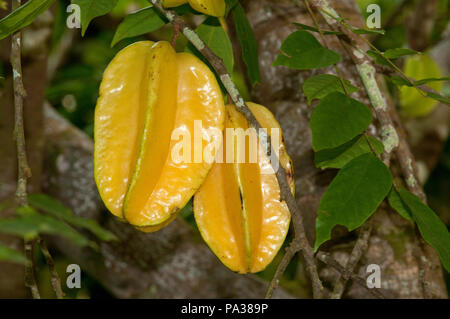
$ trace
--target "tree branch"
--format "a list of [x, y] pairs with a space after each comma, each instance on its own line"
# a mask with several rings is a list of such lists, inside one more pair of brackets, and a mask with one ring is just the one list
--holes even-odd
[[64, 297], [64, 292], [62, 291], [60, 278], [55, 268], [53, 259], [48, 249], [46, 242], [41, 238], [39, 238], [38, 241], [47, 264], [48, 265], [51, 276], [51, 281], [52, 287], [56, 295], [57, 299], [63, 299]]
[[326, 264], [332, 267], [342, 274], [345, 280], [352, 279], [354, 282], [368, 290], [372, 295], [379, 299], [386, 299], [386, 297], [379, 290], [375, 289], [371, 289], [367, 287], [367, 284], [365, 280], [349, 271], [337, 262], [327, 253], [322, 252], [318, 252], [317, 254], [317, 258]]
[[[21, 47], [22, 37], [21, 31], [12, 35], [11, 46], [11, 55], [10, 60], [13, 71], [14, 102], [15, 118], [14, 137], [16, 141], [17, 151], [18, 171], [16, 197], [17, 204], [21, 206], [27, 205], [27, 180], [31, 175], [31, 171], [28, 165], [26, 150], [24, 128], [23, 113], [24, 99], [26, 95], [22, 79]], [[34, 258], [33, 254], [34, 240], [24, 240], [24, 246], [25, 254], [29, 262], [25, 267], [25, 286], [29, 288], [34, 299], [40, 299], [40, 294], [36, 282], [34, 271]], [[21, 0], [12, 0], [12, 11], [21, 6]]]
[[[354, 273], [356, 267], [362, 257], [367, 250], [370, 237], [372, 230], [372, 223], [370, 219], [360, 228], [360, 233], [351, 253], [345, 267], [346, 272], [350, 273]], [[331, 297], [331, 299], [340, 299], [344, 292], [348, 279], [340, 272], [337, 278]]]
[[292, 241], [288, 248], [287, 248], [285, 253], [282, 259], [277, 268], [273, 278], [270, 283], [269, 287], [266, 293], [265, 298], [268, 299], [272, 298], [273, 294], [278, 287], [280, 279], [292, 259], [300, 249], [298, 246], [296, 241]]
[[[321, 298], [323, 291], [322, 283], [319, 277], [313, 249], [306, 238], [303, 221], [303, 217], [299, 208], [292, 194], [286, 178], [286, 171], [280, 167], [277, 154], [272, 148], [270, 136], [262, 129], [259, 123], [244, 101], [228, 73], [222, 60], [212, 52], [199, 37], [174, 11], [163, 8], [161, 0], [150, 0], [153, 5], [177, 28], [182, 31], [186, 37], [208, 61], [217, 73], [220, 80], [226, 89], [237, 108], [245, 117], [251, 126], [258, 132], [260, 141], [268, 157], [273, 159], [272, 164], [276, 173], [277, 179], [280, 186], [281, 199], [285, 201], [292, 215], [295, 233], [294, 240], [298, 245], [291, 245], [291, 250], [298, 246], [302, 253], [305, 259], [307, 269], [313, 285], [313, 294], [314, 298]], [[290, 252], [293, 256], [296, 252]], [[276, 282], [279, 279], [273, 278]]]

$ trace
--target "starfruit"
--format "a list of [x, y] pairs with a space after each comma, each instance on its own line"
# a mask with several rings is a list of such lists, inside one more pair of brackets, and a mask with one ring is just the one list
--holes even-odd
[[95, 142], [94, 163], [95, 179], [102, 199], [111, 213], [144, 231], [155, 231], [168, 224], [186, 204], [200, 186], [213, 164], [204, 160], [196, 161], [175, 161], [173, 154], [178, 142], [171, 136], [177, 130], [188, 134], [190, 143], [194, 140], [194, 123], [199, 120], [205, 130], [206, 139], [214, 138], [207, 129], [223, 130], [225, 111], [221, 90], [214, 75], [206, 65], [193, 55], [186, 53], [176, 53], [168, 42], [157, 42], [144, 41], [132, 44], [117, 54], [104, 73], [95, 113]]
[[185, 3], [190, 3], [191, 7], [198, 11], [207, 15], [218, 17], [222, 17], [225, 15], [226, 5], [225, 0], [164, 0], [163, 5], [168, 8], [171, 7], [175, 7], [181, 5]]
[[[399, 96], [400, 106], [403, 114], [412, 117], [420, 117], [425, 116], [432, 112], [439, 102], [426, 96], [413, 87], [404, 86], [400, 88]], [[406, 58], [404, 66], [404, 71], [405, 75], [416, 80], [420, 80], [430, 78], [439, 78], [442, 76], [440, 68], [434, 60], [426, 53], [418, 55], [412, 56]], [[442, 82], [437, 81], [426, 84], [436, 91], [441, 91], [442, 87]]]
[[[232, 161], [225, 160], [226, 154], [221, 162], [217, 161], [214, 165], [204, 183], [194, 197], [194, 216], [202, 237], [219, 259], [230, 269], [239, 273], [253, 273], [261, 271], [271, 262], [282, 245], [288, 232], [290, 220], [290, 214], [286, 203], [280, 199], [280, 188], [274, 171], [261, 145], [257, 142], [257, 161], [251, 161], [251, 140], [258, 140], [257, 132], [253, 130], [248, 130], [249, 124], [243, 115], [237, 111], [235, 106], [230, 105], [226, 107], [227, 115], [222, 154], [231, 152]], [[280, 169], [285, 169], [289, 185], [294, 194], [293, 166], [283, 143], [281, 129], [271, 112], [263, 106], [251, 103], [247, 104], [263, 128], [270, 134], [274, 128], [280, 133], [276, 137], [272, 134], [272, 143], [278, 138], [278, 143], [273, 143], [274, 148], [278, 145], [278, 154], [281, 165]], [[239, 129], [245, 130], [248, 137], [248, 142], [242, 143], [229, 141], [236, 138]], [[245, 148], [244, 155], [239, 155], [239, 147]], [[226, 133], [230, 128], [235, 134]]]

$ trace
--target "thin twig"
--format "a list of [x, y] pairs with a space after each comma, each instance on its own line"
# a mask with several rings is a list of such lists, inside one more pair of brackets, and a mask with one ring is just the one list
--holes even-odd
[[[427, 96], [429, 95], [427, 94], [434, 94], [441, 97], [444, 99], [446, 98], [439, 92], [435, 90], [426, 84], [421, 84], [417, 85], [417, 80], [411, 77], [405, 76], [408, 82], [410, 83], [414, 83], [415, 85], [414, 87], [420, 91], [422, 95]], [[391, 77], [394, 75], [401, 75], [398, 71], [387, 66], [383, 65], [376, 64], [375, 66], [377, 73], [383, 74], [387, 76]]]
[[[27, 96], [23, 85], [22, 76], [21, 51], [21, 46], [22, 36], [20, 32], [18, 32], [12, 35], [11, 54], [11, 63], [13, 71], [15, 118], [14, 136], [16, 141], [18, 162], [18, 182], [16, 196], [19, 205], [27, 205], [27, 179], [32, 175], [28, 164], [26, 151], [24, 131], [23, 112], [24, 98]], [[12, 0], [12, 6], [13, 10], [20, 6], [21, 0]]]
[[[26, 96], [22, 78], [21, 47], [22, 36], [20, 31], [12, 35], [11, 42], [11, 55], [10, 60], [13, 71], [14, 102], [15, 116], [14, 138], [16, 139], [18, 167], [18, 174], [16, 196], [17, 205], [23, 206], [27, 205], [27, 180], [31, 175], [31, 171], [28, 165], [26, 151], [24, 128], [23, 113], [24, 99]], [[24, 247], [25, 255], [29, 261], [25, 267], [25, 286], [29, 288], [34, 299], [40, 299], [40, 294], [36, 282], [34, 271], [34, 255], [33, 257], [34, 240], [24, 240]], [[21, 0], [12, 0], [12, 11], [21, 6]]]
[[298, 246], [296, 241], [292, 241], [286, 251], [281, 261], [277, 267], [275, 274], [269, 285], [269, 287], [266, 293], [265, 298], [268, 299], [272, 298], [273, 294], [278, 287], [280, 279], [290, 262], [296, 254], [296, 253], [300, 251], [300, 247]]
[[380, 291], [374, 288], [372, 289], [368, 288], [366, 280], [348, 271], [340, 264], [336, 261], [327, 253], [322, 252], [318, 252], [316, 256], [320, 260], [327, 265], [332, 267], [340, 273], [341, 273], [346, 280], [351, 279], [360, 286], [364, 288], [374, 296], [379, 299], [386, 299], [386, 296]]
[[[427, 201], [426, 195], [422, 187], [417, 178], [418, 172], [414, 156], [411, 151], [408, 143], [406, 139], [406, 133], [397, 112], [392, 112], [392, 117], [398, 133], [399, 135], [399, 145], [396, 151], [397, 158], [405, 181], [407, 187], [410, 191], [421, 199], [425, 204]], [[387, 98], [388, 104], [392, 104], [391, 99]]]
[[[362, 257], [368, 248], [368, 244], [370, 237], [372, 229], [372, 222], [370, 218], [361, 228], [359, 236], [355, 244], [347, 262], [345, 268], [348, 273], [354, 273], [356, 267]], [[332, 293], [331, 295], [331, 299], [340, 299], [344, 292], [348, 279], [344, 277], [341, 273], [339, 273]]]
[[173, 28], [174, 32], [171, 44], [174, 49], [176, 46], [177, 41], [180, 33], [180, 30], [178, 25], [174, 25]]
[[30, 289], [33, 299], [40, 299], [40, 295], [38, 287], [36, 281], [34, 270], [34, 246], [35, 240], [26, 240], [24, 241], [24, 245], [25, 257], [27, 258], [28, 262], [25, 267], [25, 286]]
[[314, 298], [321, 298], [323, 290], [323, 286], [318, 274], [316, 262], [314, 255], [314, 250], [307, 240], [304, 228], [303, 218], [299, 208], [291, 192], [290, 187], [287, 181], [285, 169], [280, 168], [279, 161], [277, 154], [272, 148], [271, 140], [265, 131], [261, 129], [261, 126], [246, 104], [243, 99], [228, 73], [222, 60], [212, 52], [192, 29], [174, 11], [163, 8], [160, 0], [149, 0], [174, 26], [177, 25], [186, 37], [208, 61], [217, 73], [220, 80], [226, 89], [237, 108], [245, 117], [251, 126], [258, 132], [260, 140], [268, 157], [273, 159], [271, 162], [276, 172], [276, 176], [280, 187], [281, 199], [285, 201], [292, 215], [295, 234], [294, 240], [297, 244], [289, 247], [295, 247], [298, 243], [306, 262], [306, 266], [313, 286], [313, 294]]
[[38, 239], [40, 247], [50, 271], [51, 277], [51, 283], [54, 291], [56, 295], [57, 299], [63, 299], [65, 294], [62, 290], [61, 285], [61, 281], [59, 276], [55, 268], [53, 259], [48, 249], [46, 242], [41, 238]]

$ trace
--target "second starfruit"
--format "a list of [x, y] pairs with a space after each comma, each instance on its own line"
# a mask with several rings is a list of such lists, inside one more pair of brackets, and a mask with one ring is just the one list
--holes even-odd
[[[226, 127], [224, 134], [223, 151], [223, 158], [214, 164], [207, 178], [195, 196], [193, 205], [195, 218], [200, 232], [203, 238], [220, 260], [230, 269], [238, 273], [259, 272], [266, 268], [276, 255], [284, 241], [289, 228], [290, 214], [286, 203], [280, 199], [280, 188], [274, 171], [258, 139], [258, 133], [250, 128], [249, 124], [243, 115], [237, 111], [235, 106], [230, 105], [226, 107], [227, 112]], [[282, 140], [281, 129], [271, 112], [263, 106], [251, 103], [247, 104], [261, 125], [271, 136], [274, 148], [277, 149], [281, 165], [280, 169], [285, 169], [289, 185], [294, 194], [293, 167]], [[276, 136], [270, 132], [278, 132]]]
[[207, 135], [211, 128], [220, 132], [223, 128], [225, 116], [222, 92], [214, 75], [206, 65], [193, 55], [186, 53], [176, 53], [169, 43], [144, 41], [131, 45], [119, 52], [105, 71], [95, 112], [95, 124], [94, 135], [95, 141], [94, 164], [95, 178], [101, 197], [111, 213], [144, 231], [155, 231], [172, 221], [201, 185], [213, 164], [207, 161], [177, 162], [172, 155], [178, 145], [172, 137], [173, 132], [183, 132], [190, 137], [189, 142], [193, 142], [195, 121], [199, 121], [205, 130], [201, 132], [206, 140], [215, 137]]

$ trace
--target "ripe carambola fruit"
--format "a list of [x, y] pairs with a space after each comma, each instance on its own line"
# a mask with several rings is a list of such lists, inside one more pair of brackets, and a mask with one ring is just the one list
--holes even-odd
[[94, 165], [96, 182], [102, 199], [111, 213], [144, 231], [156, 231], [169, 223], [186, 204], [207, 176], [212, 164], [205, 161], [175, 163], [172, 153], [177, 141], [172, 139], [172, 132], [177, 129], [190, 134], [192, 143], [194, 139], [194, 121], [201, 121], [203, 128], [222, 130], [224, 125], [225, 111], [222, 94], [214, 75], [206, 65], [193, 55], [186, 53], [176, 53], [169, 43], [144, 41], [130, 45], [117, 54], [104, 73], [95, 114], [95, 142]]
[[163, 5], [168, 8], [171, 7], [175, 7], [181, 5], [185, 3], [190, 3], [191, 7], [198, 11], [207, 15], [218, 17], [222, 17], [225, 15], [226, 5], [225, 0], [164, 0]]
[[[425, 116], [432, 112], [439, 102], [423, 95], [414, 87], [403, 86], [400, 89], [399, 99], [401, 108], [404, 115], [412, 117], [420, 117]], [[428, 78], [440, 78], [442, 75], [439, 67], [433, 59], [427, 54], [422, 54], [408, 57], [405, 61], [404, 70], [405, 75], [416, 80], [420, 80]], [[439, 92], [442, 88], [442, 82], [437, 81], [426, 84], [431, 88]]]
[[[245, 163], [237, 162], [238, 150], [233, 153], [234, 161], [226, 161], [225, 155], [222, 163], [216, 161], [206, 180], [194, 197], [194, 213], [196, 222], [203, 238], [219, 259], [230, 269], [239, 273], [253, 273], [261, 271], [271, 262], [282, 245], [288, 232], [290, 220], [290, 214], [286, 203], [280, 199], [280, 188], [275, 174], [267, 157], [259, 143], [257, 153], [257, 161], [250, 162], [249, 155], [250, 142], [245, 143], [246, 150]], [[263, 128], [267, 128], [269, 135], [272, 128], [279, 129], [279, 156], [281, 165], [280, 169], [285, 169], [289, 185], [294, 194], [293, 166], [282, 142], [281, 129], [271, 112], [263, 106], [251, 103], [247, 104]], [[245, 131], [249, 128], [249, 124], [243, 115], [237, 111], [236, 106], [228, 105], [227, 110], [226, 128], [241, 129]], [[224, 132], [224, 145], [228, 144], [231, 137]], [[230, 151], [224, 146], [224, 154]], [[253, 130], [253, 138], [256, 139], [256, 132]]]

